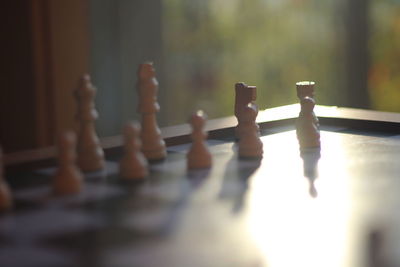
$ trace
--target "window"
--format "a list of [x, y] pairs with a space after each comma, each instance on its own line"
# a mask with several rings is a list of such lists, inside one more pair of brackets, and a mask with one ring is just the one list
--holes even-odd
[[233, 83], [241, 81], [258, 87], [258, 104], [261, 109], [297, 102], [294, 83], [301, 80], [315, 80], [317, 85], [316, 98], [318, 104], [372, 108], [400, 112], [400, 66], [396, 58], [400, 25], [400, 5], [395, 1], [365, 0], [322, 1], [314, 0], [220, 0], [116, 1], [100, 1], [91, 0], [92, 48], [92, 67], [95, 83], [99, 86], [98, 107], [102, 112], [99, 127], [104, 135], [115, 134], [126, 120], [136, 118], [136, 68], [140, 62], [148, 60], [154, 61], [160, 86], [159, 99], [162, 110], [159, 115], [160, 125], [183, 123], [191, 112], [199, 108], [204, 109], [211, 118], [232, 115], [234, 94]]

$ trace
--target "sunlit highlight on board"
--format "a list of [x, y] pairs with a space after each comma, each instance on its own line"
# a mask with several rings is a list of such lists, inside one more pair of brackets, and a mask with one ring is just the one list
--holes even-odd
[[[326, 132], [322, 133], [322, 157], [319, 162], [319, 177], [316, 181], [315, 187], [319, 192], [318, 197], [314, 198], [308, 193], [309, 182], [303, 175], [303, 168], [295, 138], [287, 138], [288, 135], [294, 135], [293, 131], [264, 139], [265, 157], [273, 160], [275, 164], [261, 168], [253, 175], [251, 186], [252, 193], [248, 200], [248, 220], [247, 225], [249, 233], [264, 257], [265, 266], [279, 267], [288, 266], [328, 266], [337, 267], [349, 262], [348, 255], [347, 226], [350, 216], [350, 199], [348, 182], [345, 165], [346, 158], [340, 139]], [[268, 155], [268, 150], [281, 152], [273, 155]]]

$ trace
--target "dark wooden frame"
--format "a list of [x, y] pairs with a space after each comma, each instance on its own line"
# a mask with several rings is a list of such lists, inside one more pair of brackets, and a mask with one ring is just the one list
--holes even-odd
[[[383, 112], [350, 108], [345, 108], [322, 106], [316, 106], [315, 112], [319, 118], [321, 125], [350, 127], [354, 129], [369, 131], [379, 131], [400, 134], [400, 113]], [[4, 161], [8, 171], [13, 172], [47, 166], [55, 163], [56, 149], [54, 146], [4, 155]], [[262, 128], [293, 125], [298, 115], [299, 109], [299, 104], [294, 104], [260, 111], [257, 121]], [[209, 133], [209, 138], [217, 138], [232, 137], [238, 120], [233, 116], [222, 118], [209, 120], [206, 127]], [[164, 138], [168, 146], [190, 142], [190, 128], [188, 124], [181, 124], [181, 125], [165, 127], [161, 129]], [[100, 139], [107, 156], [121, 153], [123, 140], [121, 135]]]

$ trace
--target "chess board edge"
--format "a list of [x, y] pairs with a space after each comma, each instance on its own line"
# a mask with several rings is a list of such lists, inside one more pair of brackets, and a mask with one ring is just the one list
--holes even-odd
[[[352, 129], [373, 131], [376, 130], [400, 134], [400, 113], [376, 111], [361, 109], [330, 106], [316, 105], [315, 112], [322, 126], [327, 125], [331, 126], [346, 127], [351, 126]], [[53, 165], [55, 164], [56, 148], [53, 146], [42, 148], [16, 152], [4, 155], [4, 163], [6, 168], [6, 172], [14, 172], [31, 170]], [[298, 116], [300, 108], [298, 104], [292, 104], [263, 110], [258, 113], [257, 122], [262, 129], [283, 126], [293, 125]], [[214, 139], [232, 137], [234, 134], [234, 128], [237, 124], [237, 119], [233, 116], [208, 120], [205, 130], [209, 132], [208, 139]], [[161, 129], [162, 135], [166, 143], [167, 147], [191, 142], [190, 137], [190, 127], [187, 123], [178, 125], [165, 127]], [[121, 134], [116, 136], [106, 137], [101, 138], [101, 144], [105, 152], [106, 156], [115, 155], [122, 152], [122, 145], [123, 139]]]

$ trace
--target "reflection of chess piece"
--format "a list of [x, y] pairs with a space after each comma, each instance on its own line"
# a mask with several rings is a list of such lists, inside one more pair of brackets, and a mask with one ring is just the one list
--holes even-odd
[[5, 181], [3, 165], [3, 156], [1, 148], [0, 149], [0, 211], [3, 211], [9, 209], [13, 206], [13, 203], [10, 190], [8, 185], [6, 181]]
[[296, 122], [296, 132], [298, 140], [300, 145], [300, 149], [315, 148], [320, 147], [320, 134], [317, 126], [315, 123], [313, 110], [315, 105], [315, 103], [313, 99], [309, 97], [305, 97], [300, 101], [301, 107], [301, 111], [298, 118]]
[[251, 103], [244, 107], [242, 112], [240, 114], [240, 119], [244, 128], [247, 129], [241, 135], [238, 145], [239, 147], [239, 156], [242, 157], [257, 158], [261, 158], [263, 153], [263, 144], [260, 138], [259, 132], [258, 130], [259, 128], [256, 122], [256, 118], [258, 113], [258, 107], [254, 104]]
[[[314, 99], [314, 96], [315, 82], [311, 81], [302, 81], [296, 83], [297, 95], [298, 96], [300, 102], [303, 98], [308, 97]], [[315, 125], [319, 130], [319, 122], [313, 111], [312, 116], [313, 114], [313, 120]]]
[[71, 132], [68, 132], [62, 135], [61, 135], [58, 141], [58, 168], [54, 177], [53, 186], [54, 193], [58, 195], [63, 195], [74, 194], [78, 193], [82, 190], [83, 176], [79, 169], [77, 168], [76, 163], [76, 138], [75, 134]]
[[124, 155], [120, 162], [120, 174], [122, 178], [127, 179], [134, 179], [143, 178], [148, 175], [148, 166], [147, 161], [140, 149], [141, 149], [141, 143], [139, 137], [140, 127], [136, 124], [130, 123], [125, 126], [124, 131]]
[[192, 145], [187, 155], [187, 165], [189, 169], [208, 168], [212, 166], [212, 160], [211, 155], [206, 145], [205, 140], [208, 134], [204, 130], [203, 131], [206, 119], [206, 115], [202, 111], [198, 111], [192, 115], [190, 119], [190, 123], [192, 127], [192, 132], [191, 136], [192, 140]]
[[142, 151], [146, 158], [150, 160], [158, 160], [166, 158], [166, 149], [164, 140], [162, 139], [161, 132], [157, 124], [156, 118], [156, 114], [160, 109], [157, 99], [158, 87], [158, 83], [155, 77], [155, 71], [152, 63], [144, 63], [139, 66], [138, 73], [138, 79], [137, 86], [139, 98], [138, 111], [142, 116], [141, 129], [140, 137], [142, 141]]
[[[244, 109], [249, 103], [253, 103], [256, 99], [257, 88], [254, 86], [249, 86], [244, 83], [236, 83], [235, 86], [235, 99], [234, 114], [238, 120], [238, 124], [236, 128], [235, 129], [235, 135], [236, 139], [240, 139], [242, 133], [246, 131], [246, 129], [241, 120], [241, 116], [240, 116]], [[259, 132], [259, 127], [258, 130]]]
[[94, 123], [98, 116], [98, 114], [94, 106], [94, 99], [96, 92], [96, 88], [91, 83], [89, 75], [83, 75], [80, 87], [75, 92], [78, 103], [78, 108], [77, 119], [79, 123], [78, 144], [77, 148], [78, 156], [78, 165], [82, 171], [95, 171], [104, 168], [105, 164], [103, 151], [96, 133]]
[[319, 147], [313, 149], [309, 149], [305, 151], [301, 151], [300, 155], [303, 160], [303, 167], [304, 175], [307, 179], [309, 182], [310, 187], [309, 188], [310, 195], [313, 197], [317, 197], [318, 193], [316, 188], [315, 185], [315, 180], [317, 179], [318, 175], [318, 162], [320, 158], [320, 151]]

